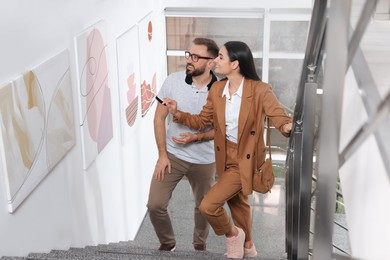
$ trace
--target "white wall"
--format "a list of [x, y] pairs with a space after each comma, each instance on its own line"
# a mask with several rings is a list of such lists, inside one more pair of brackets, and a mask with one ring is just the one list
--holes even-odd
[[[122, 146], [120, 140], [118, 90], [116, 51], [116, 38], [139, 21], [152, 10], [158, 17], [154, 27], [155, 32], [154, 37], [161, 37], [164, 28], [159, 28], [162, 24], [158, 15], [162, 14], [154, 0], [132, 1], [85, 0], [51, 1], [40, 0], [30, 1], [10, 1], [0, 0], [0, 85], [33, 68], [65, 49], [69, 49], [72, 81], [74, 88], [74, 106], [75, 122], [78, 122], [79, 107], [76, 101], [75, 56], [73, 44], [73, 37], [102, 18], [107, 22], [109, 78], [113, 116], [114, 137], [99, 155], [96, 160], [87, 170], [83, 171], [81, 155], [80, 130], [76, 126], [76, 144], [67, 155], [12, 214], [8, 213], [3, 169], [0, 161], [0, 255], [25, 256], [31, 252], [48, 252], [52, 249], [66, 249], [72, 246], [83, 246], [134, 239], [146, 212], [146, 202], [150, 179], [157, 156], [152, 123], [155, 105], [140, 122], [137, 131], [139, 143]], [[163, 79], [166, 72], [164, 52], [158, 53], [156, 60], [159, 64], [158, 79]], [[138, 146], [137, 155], [129, 154], [130, 146]], [[133, 172], [135, 162], [140, 170]], [[161, 50], [166, 47], [161, 43]], [[166, 42], [160, 38], [158, 42]]]
[[[73, 84], [76, 88], [75, 71], [75, 56], [73, 44], [73, 37], [102, 18], [106, 20], [108, 32], [108, 60], [110, 75], [109, 80], [113, 113], [114, 137], [99, 155], [96, 160], [86, 171], [82, 170], [80, 131], [76, 128], [76, 145], [20, 206], [12, 215], [8, 213], [6, 199], [4, 176], [0, 166], [0, 255], [25, 256], [31, 252], [48, 252], [52, 249], [67, 249], [71, 246], [76, 247], [133, 239], [139, 228], [146, 211], [146, 202], [150, 179], [157, 156], [152, 121], [154, 106], [141, 122], [136, 132], [139, 142], [122, 147], [120, 140], [117, 70], [115, 39], [152, 10], [157, 18], [154, 28], [154, 35], [160, 43], [155, 61], [159, 69], [157, 77], [159, 86], [166, 75], [164, 27], [163, 9], [167, 7], [253, 8], [289, 7], [294, 8], [311, 8], [311, 0], [287, 1], [270, 1], [247, 0], [245, 7], [242, 2], [221, 0], [212, 1], [164, 0], [145, 0], [141, 1], [121, 0], [72, 0], [62, 1], [56, 0], [12, 1], [0, 0], [0, 84], [13, 79], [18, 75], [40, 64], [65, 49], [69, 49]], [[74, 101], [75, 121], [79, 112], [78, 103]], [[135, 162], [139, 168], [138, 172], [131, 171]], [[138, 148], [136, 155], [133, 145]]]

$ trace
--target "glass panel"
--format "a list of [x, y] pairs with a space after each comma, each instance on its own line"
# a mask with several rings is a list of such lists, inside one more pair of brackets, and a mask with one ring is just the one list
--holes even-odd
[[283, 165], [285, 162], [286, 158], [289, 139], [283, 136], [278, 129], [274, 128], [271, 128], [271, 152], [273, 164]]
[[297, 91], [300, 79], [303, 62], [303, 60], [293, 59], [271, 59], [269, 63], [269, 81], [272, 85], [275, 93], [280, 102], [289, 110], [288, 113], [293, 114]]
[[[303, 60], [291, 59], [271, 59], [269, 63], [269, 82], [272, 84], [275, 94], [279, 100], [286, 109], [286, 113], [292, 116], [293, 114], [296, 96], [300, 78]], [[271, 132], [272, 157], [274, 164], [284, 164], [286, 157], [286, 150], [288, 146], [288, 138], [284, 137], [277, 129], [273, 128]]]
[[222, 46], [225, 42], [232, 40], [238, 40], [246, 42], [253, 52], [257, 52], [262, 51], [263, 45], [263, 18], [215, 18], [193, 17], [166, 17], [167, 43], [167, 50], [185, 50], [190, 47], [194, 38], [199, 37], [207, 37], [215, 40], [218, 46]]
[[271, 21], [270, 26], [270, 51], [273, 52], [303, 53], [305, 53], [309, 23], [308, 21]]
[[261, 63], [263, 63], [263, 59], [261, 58], [254, 58], [255, 66], [257, 73], [260, 78], [262, 77], [263, 64]]
[[168, 71], [168, 75], [174, 72], [181, 71], [185, 70], [186, 62], [186, 58], [185, 60], [184, 56], [168, 56], [167, 59]]

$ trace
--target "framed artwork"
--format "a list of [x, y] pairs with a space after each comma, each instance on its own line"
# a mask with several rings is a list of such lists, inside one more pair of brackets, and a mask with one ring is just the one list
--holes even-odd
[[113, 137], [112, 113], [111, 102], [111, 95], [108, 81], [109, 73], [107, 60], [106, 27], [106, 22], [102, 20], [82, 32], [74, 38], [76, 58], [77, 88], [80, 115], [79, 122], [81, 133], [83, 160], [83, 168], [87, 169]]
[[32, 70], [26, 72], [11, 82], [4, 85], [0, 88], [0, 124], [1, 128], [0, 141], [0, 149], [7, 193], [8, 210], [12, 213], [26, 198], [42, 180], [62, 159], [75, 144], [75, 127], [73, 115], [73, 98], [69, 67], [69, 54], [66, 50]]
[[139, 46], [140, 52], [140, 70], [141, 84], [140, 88], [141, 92], [140, 96], [141, 98], [141, 114], [143, 118], [146, 115], [153, 104], [157, 93], [157, 80], [156, 76], [157, 69], [155, 59], [155, 54], [156, 42], [153, 36], [153, 18], [152, 13], [150, 13], [140, 21], [138, 25]]
[[121, 140], [123, 145], [127, 142], [132, 134], [131, 128], [133, 128], [139, 114], [140, 73], [139, 62], [138, 29], [135, 25], [116, 39], [117, 54], [119, 95], [120, 107]]

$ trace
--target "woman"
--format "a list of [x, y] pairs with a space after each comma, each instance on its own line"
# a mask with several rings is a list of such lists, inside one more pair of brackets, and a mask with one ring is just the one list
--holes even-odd
[[[203, 199], [199, 209], [207, 219], [217, 235], [226, 235], [227, 258], [255, 257], [257, 252], [252, 239], [250, 205], [248, 201], [248, 195], [252, 194], [252, 178], [256, 160], [260, 162], [264, 161], [266, 150], [263, 136], [265, 115], [269, 117], [273, 124], [283, 135], [288, 136], [292, 127], [291, 118], [286, 115], [283, 108], [279, 103], [272, 90], [270, 85], [262, 82], [256, 72], [253, 57], [250, 49], [245, 43], [238, 41], [231, 41], [224, 44], [215, 60], [215, 73], [226, 75], [225, 80], [214, 83], [210, 91], [205, 105], [199, 115], [192, 115], [178, 110], [176, 101], [168, 99], [163, 99], [170, 112], [174, 117], [174, 122], [186, 125], [192, 128], [200, 130], [209, 125], [213, 125], [215, 131], [214, 144], [217, 172], [219, 177], [217, 182], [208, 192]], [[228, 215], [223, 206], [226, 201], [231, 211], [232, 219]]]

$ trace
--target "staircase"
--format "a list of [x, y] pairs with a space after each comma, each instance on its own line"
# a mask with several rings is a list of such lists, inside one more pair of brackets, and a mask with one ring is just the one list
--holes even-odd
[[131, 242], [120, 242], [106, 245], [90, 246], [83, 248], [71, 248], [67, 251], [63, 250], [53, 250], [49, 253], [44, 254], [40, 253], [31, 253], [27, 258], [1, 258], [4, 259], [27, 259], [29, 260], [38, 259], [97, 259], [149, 259], [226, 259], [223, 254], [210, 252], [181, 251], [178, 250], [174, 252], [161, 252], [155, 249], [147, 249], [131, 245]]
[[[49, 259], [53, 260], [64, 259], [93, 259], [97, 260], [104, 259], [174, 259], [227, 259], [224, 255], [226, 249], [224, 237], [215, 235], [213, 230], [210, 230], [207, 247], [207, 251], [203, 252], [194, 251], [192, 244], [193, 214], [193, 209], [194, 205], [191, 190], [187, 180], [182, 180], [176, 188], [169, 208], [177, 240], [176, 251], [172, 252], [164, 252], [157, 250], [159, 243], [152, 226], [148, 215], [146, 215], [142, 225], [134, 241], [127, 241], [94, 246], [87, 246], [83, 248], [72, 247], [67, 250], [52, 250], [48, 253], [31, 253], [26, 257], [15, 257], [3, 256], [0, 260], [16, 260], [23, 259], [27, 260], [40, 259]], [[274, 187], [271, 193], [264, 195], [254, 193], [250, 198], [253, 208], [253, 239], [259, 253], [258, 259], [277, 260], [286, 259], [285, 246], [285, 198], [284, 179], [280, 178], [276, 178]]]

